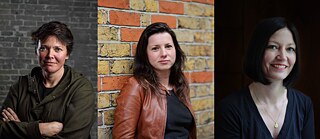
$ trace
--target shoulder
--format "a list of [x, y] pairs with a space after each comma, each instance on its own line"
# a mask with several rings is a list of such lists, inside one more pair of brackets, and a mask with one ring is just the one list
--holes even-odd
[[312, 101], [310, 97], [306, 95], [302, 92], [296, 89], [292, 88], [288, 88], [288, 97], [289, 101], [291, 98], [292, 102], [298, 103], [296, 104], [301, 105], [303, 105], [305, 107], [310, 107], [308, 106], [312, 105]]
[[250, 98], [250, 93], [248, 88], [244, 88], [240, 90], [232, 93], [232, 94], [222, 99], [217, 105], [217, 111], [221, 112], [223, 114], [232, 113], [236, 114], [234, 113], [240, 114], [244, 112], [245, 111], [249, 111], [246, 109], [251, 109], [249, 108]]
[[121, 90], [120, 94], [132, 95], [136, 95], [139, 93], [137, 92], [142, 92], [143, 89], [142, 88], [139, 84], [137, 80], [133, 77], [130, 77], [124, 84]]
[[234, 92], [221, 100], [220, 104], [226, 106], [235, 105], [239, 106], [240, 103], [240, 105], [243, 104], [244, 101], [247, 101], [248, 98], [250, 93], [248, 89], [246, 88], [244, 88], [238, 91]]
[[66, 76], [69, 77], [71, 83], [82, 84], [87, 86], [91, 86], [92, 88], [92, 84], [90, 80], [85, 77], [85, 75], [82, 75], [84, 74], [78, 72], [74, 69], [73, 68], [66, 65], [65, 66], [66, 71], [67, 69], [66, 74]]
[[142, 88], [134, 77], [130, 77], [126, 82], [122, 88], [117, 98], [116, 99], [117, 105], [123, 105], [129, 103], [133, 103], [137, 104], [141, 102], [144, 98], [145, 97]]

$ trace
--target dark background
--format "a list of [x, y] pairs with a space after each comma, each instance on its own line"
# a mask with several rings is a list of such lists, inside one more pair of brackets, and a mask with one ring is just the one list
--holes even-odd
[[247, 86], [251, 82], [249, 78], [247, 78], [243, 71], [243, 61], [248, 43], [254, 30], [256, 25], [261, 19], [274, 16], [282, 16], [294, 22], [300, 34], [301, 46], [300, 50], [301, 54], [301, 73], [299, 78], [294, 87], [312, 98], [315, 114], [316, 138], [320, 138], [320, 112], [318, 107], [320, 104], [320, 37], [320, 11], [318, 5], [315, 0], [242, 0], [216, 0], [215, 3], [215, 54], [215, 97], [216, 107], [221, 99], [233, 92]]
[[[0, 3], [0, 107], [8, 92], [9, 87], [17, 80], [18, 76], [25, 75], [29, 73], [33, 67], [38, 66], [38, 61], [35, 52], [35, 46], [32, 44], [30, 34], [38, 28], [44, 23], [54, 20], [60, 21], [68, 25], [74, 36], [74, 49], [69, 60], [68, 60], [67, 65], [73, 67], [79, 72], [84, 74], [92, 83], [95, 89], [97, 84], [97, 5], [97, 0], [1, 0]], [[91, 132], [93, 138], [97, 138], [97, 127], [95, 123]]]

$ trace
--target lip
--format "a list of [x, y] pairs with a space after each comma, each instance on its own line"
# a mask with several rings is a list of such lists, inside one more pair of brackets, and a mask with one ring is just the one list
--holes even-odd
[[160, 60], [159, 63], [164, 64], [170, 63], [168, 62], [171, 60]]
[[44, 64], [47, 65], [52, 65], [57, 63], [54, 62], [46, 62], [45, 60]]
[[272, 67], [278, 69], [279, 70], [283, 70], [287, 68], [288, 66], [284, 64], [271, 64]]

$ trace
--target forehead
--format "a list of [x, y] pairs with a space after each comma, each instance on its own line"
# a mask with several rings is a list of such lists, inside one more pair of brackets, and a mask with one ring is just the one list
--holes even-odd
[[41, 42], [43, 44], [41, 45], [54, 46], [65, 46], [66, 48], [66, 43], [63, 42], [59, 40], [56, 36], [52, 35], [50, 37], [49, 35], [46, 39]]
[[280, 29], [275, 32], [270, 36], [269, 41], [280, 41], [285, 42], [294, 43], [293, 36], [292, 32], [287, 28], [286, 27], [281, 29]]
[[167, 32], [162, 32], [160, 33], [156, 33], [152, 35], [148, 38], [148, 42], [149, 44], [160, 43], [168, 43], [173, 42], [171, 35]]

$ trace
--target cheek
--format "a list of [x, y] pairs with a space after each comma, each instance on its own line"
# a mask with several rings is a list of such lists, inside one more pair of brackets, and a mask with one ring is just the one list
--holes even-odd
[[38, 56], [40, 60], [41, 58], [41, 60], [45, 59], [46, 55], [46, 54], [42, 52], [43, 53], [40, 52]]

